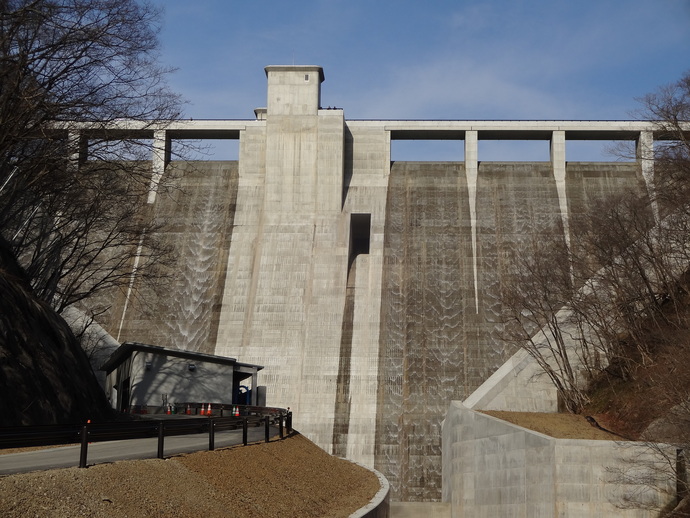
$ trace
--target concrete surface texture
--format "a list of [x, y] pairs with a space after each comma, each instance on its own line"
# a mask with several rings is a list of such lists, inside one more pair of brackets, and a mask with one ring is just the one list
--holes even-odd
[[[457, 401], [450, 406], [443, 428], [443, 500], [450, 504], [453, 516], [529, 518], [558, 516], [572, 518], [599, 516], [647, 518], [658, 515], [659, 510], [675, 499], [675, 480], [669, 476], [666, 458], [641, 443], [563, 439], [556, 439], [471, 410]], [[631, 499], [644, 505], [626, 508]], [[673, 459], [676, 450], [670, 450]]]
[[544, 371], [527, 351], [520, 349], [498, 369], [478, 388], [467, 398], [462, 403], [468, 408], [482, 410], [508, 410], [526, 412], [558, 412], [558, 394], [555, 386], [550, 380]]
[[391, 504], [390, 509], [390, 518], [451, 518], [451, 509], [450, 504], [439, 502], [396, 502]]
[[[179, 188], [149, 196], [153, 217], [162, 224], [157, 235], [180, 255], [167, 293], [120, 296], [98, 322], [121, 341], [128, 340], [206, 352], [265, 366], [260, 383], [268, 386], [267, 404], [293, 408], [296, 428], [327, 450], [380, 470], [390, 480], [392, 500], [419, 501], [441, 499], [441, 422], [451, 401], [465, 399], [515, 353], [498, 340], [502, 309], [495, 294], [510, 267], [505, 250], [518, 250], [529, 237], [555, 223], [568, 235], [568, 215], [589, 210], [593, 201], [626, 187], [643, 188], [647, 163], [566, 163], [567, 139], [649, 138], [651, 127], [640, 122], [516, 121], [346, 121], [342, 109], [320, 109], [322, 69], [310, 66], [267, 67], [267, 108], [250, 121], [183, 121], [151, 134], [158, 142], [151, 171], [174, 181]], [[169, 140], [197, 136], [240, 139], [239, 162], [165, 162]], [[411, 138], [464, 140], [464, 162], [390, 162], [390, 140]], [[506, 163], [478, 161], [478, 143], [484, 139], [551, 140], [551, 161]]]

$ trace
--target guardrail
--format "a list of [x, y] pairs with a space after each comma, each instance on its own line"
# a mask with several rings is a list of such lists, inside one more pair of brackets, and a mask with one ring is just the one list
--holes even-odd
[[265, 442], [269, 442], [271, 421], [278, 423], [280, 439], [292, 431], [292, 413], [284, 409], [248, 406], [241, 406], [243, 415], [194, 417], [181, 416], [177, 419], [155, 418], [153, 416], [131, 421], [123, 421], [66, 425], [52, 425], [0, 428], [0, 448], [53, 445], [81, 443], [79, 467], [85, 468], [87, 464], [88, 450], [89, 443], [107, 441], [158, 437], [157, 452], [158, 458], [164, 458], [164, 441], [166, 436], [207, 433], [209, 437], [209, 450], [215, 450], [215, 432], [243, 427], [243, 445], [247, 445], [248, 425], [260, 426], [263, 422], [265, 429]]

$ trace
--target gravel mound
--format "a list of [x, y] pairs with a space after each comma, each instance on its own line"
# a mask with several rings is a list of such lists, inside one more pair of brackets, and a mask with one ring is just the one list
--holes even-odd
[[108, 518], [141, 517], [154, 518], [206, 518], [290, 516], [301, 517], [346, 517], [369, 502], [380, 488], [378, 478], [371, 472], [357, 465], [329, 455], [303, 436], [296, 434], [283, 440], [178, 456], [164, 460], [125, 461], [93, 466], [87, 469], [71, 468], [0, 477], [0, 515], [7, 518], [26, 517], [72, 518], [77, 517]]

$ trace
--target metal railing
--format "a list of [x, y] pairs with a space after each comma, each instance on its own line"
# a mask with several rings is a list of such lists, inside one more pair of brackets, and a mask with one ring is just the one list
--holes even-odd
[[263, 422], [265, 430], [265, 442], [269, 442], [271, 421], [278, 424], [280, 439], [284, 438], [286, 430], [288, 434], [292, 432], [292, 412], [279, 408], [233, 405], [213, 405], [221, 414], [224, 407], [228, 409], [232, 406], [233, 413], [241, 415], [216, 416], [194, 417], [181, 416], [177, 419], [155, 418], [155, 414], [135, 420], [65, 425], [51, 425], [16, 427], [0, 427], [0, 448], [40, 446], [78, 443], [81, 445], [79, 467], [85, 468], [87, 464], [88, 450], [89, 443], [97, 442], [157, 437], [157, 458], [164, 458], [164, 437], [190, 434], [207, 433], [209, 438], [208, 449], [215, 450], [215, 432], [242, 428], [242, 444], [247, 446], [248, 429], [249, 425], [260, 426]]
[[192, 415], [201, 416], [206, 415], [210, 408], [212, 415], [223, 417], [226, 416], [234, 416], [238, 415], [243, 416], [271, 413], [287, 413], [286, 409], [270, 407], [264, 407], [248, 405], [208, 403], [188, 402], [180, 402], [167, 405], [133, 405], [124, 412], [136, 415], [152, 415], [161, 414]]

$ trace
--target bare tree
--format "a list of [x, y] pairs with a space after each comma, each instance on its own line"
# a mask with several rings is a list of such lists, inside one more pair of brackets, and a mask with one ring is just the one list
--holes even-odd
[[[180, 98], [169, 91], [163, 80], [169, 71], [158, 66], [157, 12], [149, 3], [132, 0], [0, 0], [0, 203], [0, 234], [29, 275], [34, 291], [59, 311], [100, 291], [126, 285], [135, 263], [138, 276], [155, 278], [154, 266], [167, 252], [157, 241], [146, 210], [145, 195], [151, 178], [150, 160], [152, 141], [125, 137], [114, 129], [118, 120], [137, 121], [140, 128], [160, 128], [179, 117]], [[91, 160], [77, 164], [86, 147]], [[90, 130], [76, 138], [87, 124]]]
[[571, 254], [559, 229], [550, 229], [532, 237], [513, 258], [513, 271], [501, 288], [501, 301], [504, 309], [505, 323], [503, 338], [523, 348], [537, 363], [555, 386], [564, 405], [570, 412], [577, 412], [586, 401], [586, 394], [582, 388], [580, 366], [574, 355], [578, 353], [572, 345], [575, 338], [567, 317], [561, 311], [573, 296], [573, 279], [571, 273]]
[[[687, 326], [684, 309], [690, 293], [688, 278], [690, 270], [690, 142], [687, 122], [690, 117], [690, 74], [676, 83], [644, 98], [644, 115], [656, 122], [655, 171], [655, 189], [622, 192], [601, 201], [586, 214], [572, 216], [570, 230], [577, 238], [569, 250], [561, 238], [562, 229], [555, 228], [542, 235], [515, 258], [515, 274], [502, 288], [502, 298], [507, 317], [506, 337], [528, 351], [552, 380], [569, 410], [577, 411], [586, 400], [588, 383], [597, 378], [604, 369], [624, 378], [632, 375], [636, 365], [654, 361], [649, 334], [667, 329]], [[659, 208], [660, 219], [655, 219], [655, 207]]]
[[654, 188], [622, 193], [603, 200], [586, 214], [571, 216], [572, 247], [566, 250], [559, 227], [539, 236], [515, 257], [515, 275], [503, 286], [502, 299], [506, 314], [506, 337], [527, 351], [551, 378], [569, 411], [579, 411], [588, 398], [588, 382], [612, 376], [647, 387], [655, 408], [645, 412], [654, 419], [651, 426], [648, 421], [633, 424], [650, 448], [627, 468], [616, 472], [620, 483], [644, 488], [638, 493], [626, 495], [620, 505], [648, 509], [659, 505], [657, 491], [670, 491], [678, 496], [663, 516], [688, 516], [690, 507], [686, 459], [690, 453], [690, 368], [690, 348], [687, 344], [690, 334], [690, 77], [689, 73], [679, 81], [643, 98], [641, 116], [655, 124]]
[[[642, 107], [637, 116], [654, 122], [656, 138], [654, 150], [655, 186], [656, 199], [663, 219], [655, 229], [654, 239], [658, 247], [653, 259], [658, 271], [665, 267], [669, 281], [661, 284], [657, 294], [657, 304], [652, 306], [662, 317], [654, 320], [649, 327], [655, 340], [664, 340], [666, 347], [664, 371], [647, 381], [657, 392], [655, 399], [661, 408], [656, 419], [644, 431], [642, 438], [646, 440], [650, 451], [666, 461], [660, 464], [661, 471], [676, 481], [674, 505], [664, 510], [661, 515], [671, 517], [690, 516], [690, 503], [688, 477], [688, 460], [690, 453], [690, 372], [688, 368], [690, 349], [687, 344], [690, 333], [688, 304], [690, 298], [690, 170], [690, 71], [677, 82], [664, 86], [640, 99]], [[638, 471], [634, 467], [621, 475], [634, 482]], [[640, 508], [640, 499], [633, 498], [627, 503]], [[664, 323], [654, 330], [654, 324], [660, 321]]]

